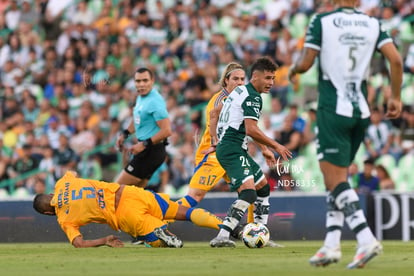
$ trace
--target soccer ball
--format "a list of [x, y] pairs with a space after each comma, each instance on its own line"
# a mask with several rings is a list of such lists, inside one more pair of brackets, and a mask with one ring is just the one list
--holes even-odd
[[269, 240], [270, 238], [270, 233], [268, 229], [264, 224], [260, 223], [248, 223], [244, 228], [242, 234], [242, 239], [245, 245], [250, 248], [261, 248], [265, 246]]

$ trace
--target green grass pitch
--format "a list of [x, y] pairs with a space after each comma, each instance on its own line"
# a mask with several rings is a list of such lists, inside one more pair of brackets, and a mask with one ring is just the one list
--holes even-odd
[[308, 263], [308, 259], [321, 245], [322, 241], [280, 241], [286, 247], [278, 248], [248, 249], [239, 241], [236, 248], [210, 248], [208, 242], [187, 242], [182, 249], [164, 248], [147, 248], [143, 246], [136, 246], [126, 243], [125, 248], [110, 248], [106, 247], [78, 249], [74, 248], [68, 243], [8, 243], [0, 244], [0, 275], [22, 275], [26, 276], [37, 275], [153, 275], [226, 275], [249, 275], [253, 276], [270, 275], [386, 275], [414, 275], [414, 242], [388, 241], [383, 242], [385, 252], [371, 261], [364, 269], [350, 270], [346, 269], [346, 264], [350, 262], [355, 252], [355, 241], [343, 241], [342, 246], [343, 256], [341, 262], [325, 267], [311, 267]]

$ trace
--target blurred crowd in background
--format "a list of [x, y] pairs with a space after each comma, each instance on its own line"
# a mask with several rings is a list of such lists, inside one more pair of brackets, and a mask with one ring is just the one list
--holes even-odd
[[[221, 72], [228, 62], [237, 61], [249, 71], [249, 67], [256, 58], [265, 55], [272, 57], [280, 66], [272, 92], [264, 97], [263, 115], [260, 124], [266, 134], [287, 146], [295, 154], [291, 166], [285, 165], [285, 174], [266, 168], [260, 153], [253, 143], [248, 150], [264, 167], [274, 190], [323, 191], [323, 181], [318, 173], [314, 142], [315, 136], [314, 130], [317, 106], [317, 64], [307, 73], [302, 75], [298, 86], [292, 86], [287, 79], [288, 68], [298, 57], [303, 45], [307, 25], [313, 13], [333, 10], [335, 6], [328, 0], [75, 0], [0, 0], [0, 179], [1, 183], [36, 169], [46, 172], [14, 183], [15, 187], [0, 184], [0, 196], [21, 191], [25, 194], [52, 191], [55, 180], [67, 169], [80, 171], [82, 176], [111, 181], [123, 166], [118, 164], [129, 156], [121, 156], [112, 145], [118, 134], [129, 122], [136, 95], [133, 78], [134, 71], [139, 67], [148, 67], [156, 73], [156, 85], [166, 100], [173, 128], [168, 147], [169, 157], [150, 182], [154, 185], [161, 185], [161, 191], [177, 193], [185, 186], [192, 175], [194, 152], [204, 127], [204, 107], [211, 96], [220, 89], [218, 81]], [[404, 60], [405, 68], [402, 96], [404, 111], [401, 119], [390, 121], [385, 118], [386, 100], [390, 95], [386, 66], [380, 55], [374, 57], [369, 84], [369, 100], [373, 110], [366, 140], [350, 170], [350, 179], [361, 192], [383, 189], [414, 190], [414, 177], [410, 176], [409, 169], [414, 167], [414, 4], [413, 0], [361, 0], [359, 9], [381, 20], [383, 27], [394, 39]], [[107, 86], [84, 86], [82, 73], [86, 70], [92, 73], [92, 83], [108, 80]], [[226, 190], [225, 184], [217, 186], [216, 191]]]

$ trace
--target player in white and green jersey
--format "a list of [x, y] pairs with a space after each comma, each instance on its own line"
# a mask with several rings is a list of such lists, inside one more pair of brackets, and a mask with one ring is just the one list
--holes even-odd
[[262, 109], [262, 99], [259, 93], [268, 93], [273, 84], [277, 67], [269, 58], [259, 58], [252, 66], [252, 76], [249, 84], [235, 88], [226, 100], [221, 111], [217, 127], [217, 133], [219, 140], [216, 149], [216, 155], [220, 164], [225, 170], [230, 180], [231, 191], [238, 191], [238, 198], [231, 206], [217, 236], [209, 242], [212, 247], [234, 247], [235, 243], [229, 238], [230, 234], [239, 223], [249, 206], [254, 203], [255, 207], [254, 216], [255, 222], [267, 223], [269, 208], [269, 202], [270, 188], [265, 177], [258, 164], [247, 154], [247, 144], [249, 137], [259, 144], [269, 166], [273, 167], [276, 163], [274, 154], [268, 147], [277, 152], [286, 160], [292, 155], [289, 150], [264, 134], [257, 125]]
[[367, 80], [369, 76], [369, 68], [371, 59], [375, 51], [379, 50], [389, 62], [392, 95], [388, 101], [388, 111], [386, 115], [390, 118], [399, 117], [401, 110], [400, 92], [402, 79], [402, 63], [401, 58], [391, 38], [382, 30], [378, 19], [366, 15], [356, 10], [357, 0], [334, 0], [338, 6], [336, 10], [314, 16], [308, 27], [303, 53], [299, 59], [290, 69], [289, 78], [294, 82], [296, 73], [306, 72], [312, 65], [316, 57], [319, 56], [319, 95], [317, 115], [317, 146], [319, 163], [323, 174], [326, 187], [330, 192], [328, 196], [328, 207], [326, 224], [327, 228], [327, 233], [323, 247], [310, 259], [310, 263], [315, 266], [324, 265], [339, 261], [341, 257], [340, 244], [341, 229], [345, 220], [356, 235], [358, 243], [357, 253], [348, 268], [362, 267], [373, 257], [381, 252], [382, 246], [376, 239], [367, 224], [365, 216], [359, 205], [359, 198], [347, 181], [347, 171], [364, 137], [365, 131], [369, 123], [370, 110], [367, 100]]
[[381, 31], [379, 22], [377, 19], [351, 9], [341, 8], [333, 12], [317, 15], [311, 20], [306, 38], [305, 47], [319, 51], [320, 70], [319, 81], [319, 90], [320, 94], [318, 107], [332, 113], [351, 118], [368, 118], [370, 113], [367, 101], [367, 92], [366, 81], [369, 76], [369, 66], [375, 50], [379, 49], [384, 45], [388, 43], [392, 43], [392, 40], [385, 32]]

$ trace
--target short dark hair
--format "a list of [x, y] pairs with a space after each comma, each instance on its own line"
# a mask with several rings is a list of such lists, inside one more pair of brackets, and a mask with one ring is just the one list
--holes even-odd
[[48, 211], [45, 207], [46, 204], [49, 204], [49, 196], [45, 194], [37, 194], [34, 199], [33, 202], [33, 208], [39, 213], [44, 214], [45, 211]]
[[265, 57], [258, 58], [253, 64], [251, 68], [251, 73], [252, 75], [255, 71], [259, 71], [263, 72], [266, 71], [273, 72], [277, 70], [278, 69], [278, 65], [269, 57], [265, 56]]
[[141, 67], [137, 69], [136, 72], [137, 73], [141, 73], [139, 74], [143, 73], [148, 72], [150, 76], [151, 80], [152, 78], [153, 80], [154, 76], [153, 72], [149, 69], [145, 67]]

